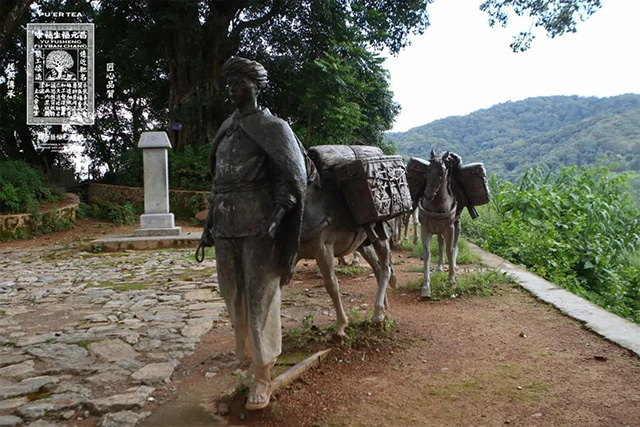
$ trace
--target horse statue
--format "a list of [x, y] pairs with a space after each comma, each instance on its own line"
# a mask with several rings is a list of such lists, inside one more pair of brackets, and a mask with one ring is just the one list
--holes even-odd
[[458, 190], [456, 181], [453, 177], [454, 170], [461, 162], [460, 157], [447, 151], [438, 155], [432, 150], [426, 174], [426, 185], [423, 193], [418, 203], [419, 220], [421, 225], [421, 232], [424, 255], [424, 279], [421, 291], [421, 297], [429, 300], [431, 296], [430, 279], [430, 244], [432, 235], [438, 235], [439, 251], [439, 257], [437, 271], [443, 271], [443, 243], [446, 243], [446, 251], [449, 264], [448, 280], [455, 290], [456, 262], [460, 229], [460, 216], [464, 206], [458, 202], [456, 195]]
[[[298, 253], [298, 259], [315, 259], [323, 278], [324, 285], [332, 300], [336, 313], [336, 334], [341, 337], [345, 336], [345, 330], [348, 325], [348, 319], [341, 300], [339, 284], [335, 271], [334, 258], [339, 258], [357, 250], [371, 266], [377, 281], [378, 287], [372, 320], [377, 323], [384, 320], [387, 303], [386, 296], [387, 285], [394, 287], [396, 283], [391, 256], [390, 239], [391, 231], [389, 226], [385, 223], [376, 224], [374, 228], [378, 230], [377, 239], [372, 240], [363, 227], [357, 225], [343, 193], [335, 181], [327, 180], [321, 183], [318, 176], [307, 185], [303, 222], [303, 230]], [[307, 162], [307, 167], [315, 167], [312, 162]]]
[[392, 248], [394, 249], [404, 241], [409, 240], [409, 226], [413, 223], [413, 242], [415, 245], [418, 241], [419, 220], [417, 206], [416, 208], [397, 217], [389, 221], [392, 228]]

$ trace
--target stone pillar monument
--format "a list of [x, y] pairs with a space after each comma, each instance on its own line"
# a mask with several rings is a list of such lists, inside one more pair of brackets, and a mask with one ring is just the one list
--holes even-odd
[[169, 210], [168, 160], [168, 151], [171, 147], [167, 134], [163, 132], [143, 132], [138, 145], [143, 151], [144, 181], [144, 200], [145, 212], [140, 218], [140, 228], [134, 232], [134, 236], [171, 236], [180, 235], [181, 228], [175, 226], [174, 215]]

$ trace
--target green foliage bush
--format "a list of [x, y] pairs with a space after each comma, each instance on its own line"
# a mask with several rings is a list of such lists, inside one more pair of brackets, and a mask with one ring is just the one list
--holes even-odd
[[36, 214], [34, 218], [36, 219], [33, 234], [48, 234], [53, 232], [67, 230], [73, 227], [74, 223], [69, 219], [57, 216], [57, 205], [53, 204], [50, 211], [44, 214], [45, 215]]
[[640, 212], [629, 191], [630, 174], [616, 174], [606, 167], [569, 167], [553, 172], [545, 168], [531, 168], [514, 184], [492, 176], [490, 182], [493, 202], [480, 208], [480, 217], [473, 221], [463, 215], [462, 230], [472, 241], [512, 261], [526, 266], [539, 275], [572, 291], [615, 313], [640, 323], [639, 282]]
[[39, 212], [39, 205], [41, 201], [55, 202], [59, 201], [61, 197], [60, 191], [47, 187], [44, 174], [23, 161], [9, 160], [0, 161], [0, 213], [21, 213], [25, 212], [32, 213]]
[[96, 219], [109, 221], [119, 225], [127, 225], [136, 223], [138, 216], [143, 212], [141, 208], [128, 203], [121, 205], [109, 202], [103, 202], [99, 203], [92, 203], [91, 205], [81, 204], [82, 217], [90, 216]]
[[[198, 190], [207, 191], [211, 189], [212, 178], [209, 173], [209, 158], [210, 144], [201, 144], [196, 146], [189, 146], [179, 153], [169, 149], [168, 155], [169, 175], [169, 184], [171, 189], [190, 190]], [[143, 163], [141, 150], [131, 150], [122, 154], [120, 164], [122, 165], [112, 181], [117, 185], [143, 187]]]
[[191, 190], [200, 190], [207, 191], [211, 189], [212, 179], [209, 173], [209, 160], [210, 144], [202, 144], [195, 146], [189, 146], [180, 152], [169, 151], [169, 184], [172, 189]]

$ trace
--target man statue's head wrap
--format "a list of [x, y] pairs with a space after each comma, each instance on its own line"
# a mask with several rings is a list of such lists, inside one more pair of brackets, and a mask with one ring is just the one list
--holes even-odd
[[239, 75], [250, 78], [255, 81], [258, 88], [260, 89], [264, 88], [268, 80], [268, 75], [266, 70], [259, 62], [240, 57], [234, 56], [227, 60], [222, 69], [222, 73], [225, 78], [235, 75]]

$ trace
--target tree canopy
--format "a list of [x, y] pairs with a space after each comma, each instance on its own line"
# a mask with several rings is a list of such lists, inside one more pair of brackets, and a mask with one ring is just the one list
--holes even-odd
[[[261, 95], [261, 102], [279, 116], [289, 121], [305, 145], [362, 142], [384, 146], [383, 132], [390, 128], [400, 107], [395, 104], [380, 54], [384, 49], [394, 55], [408, 44], [411, 35], [422, 33], [429, 24], [427, 9], [432, 0], [267, 0], [149, 1], [145, 0], [88, 2], [80, 0], [3, 1], [0, 16], [3, 23], [0, 46], [5, 52], [0, 59], [0, 70], [13, 62], [20, 71], [25, 69], [26, 22], [93, 22], [95, 26], [96, 50], [95, 55], [96, 121], [94, 126], [77, 126], [74, 130], [83, 136], [85, 151], [96, 166], [106, 167], [109, 172], [121, 174], [132, 161], [132, 152], [141, 132], [152, 129], [168, 131], [175, 150], [182, 152], [188, 147], [198, 152], [201, 146], [207, 145], [230, 110], [221, 73], [222, 64], [232, 55], [243, 55], [261, 61], [270, 73], [270, 84]], [[1, 85], [0, 156], [49, 165], [65, 160], [54, 153], [36, 151], [33, 134], [40, 128], [25, 124], [25, 73], [19, 73], [16, 79], [16, 98], [5, 99], [5, 86]], [[551, 35], [575, 30], [575, 20], [596, 10], [600, 2], [585, 0], [542, 1], [538, 0], [488, 0], [482, 5], [494, 22], [506, 24], [507, 10], [520, 14], [524, 11], [537, 18]], [[106, 98], [106, 63], [114, 63], [116, 79], [114, 98]], [[81, 17], [46, 17], [46, 11], [81, 11]], [[171, 130], [175, 121], [183, 126], [178, 133]], [[556, 3], [564, 4], [564, 8], [550, 7]]]

